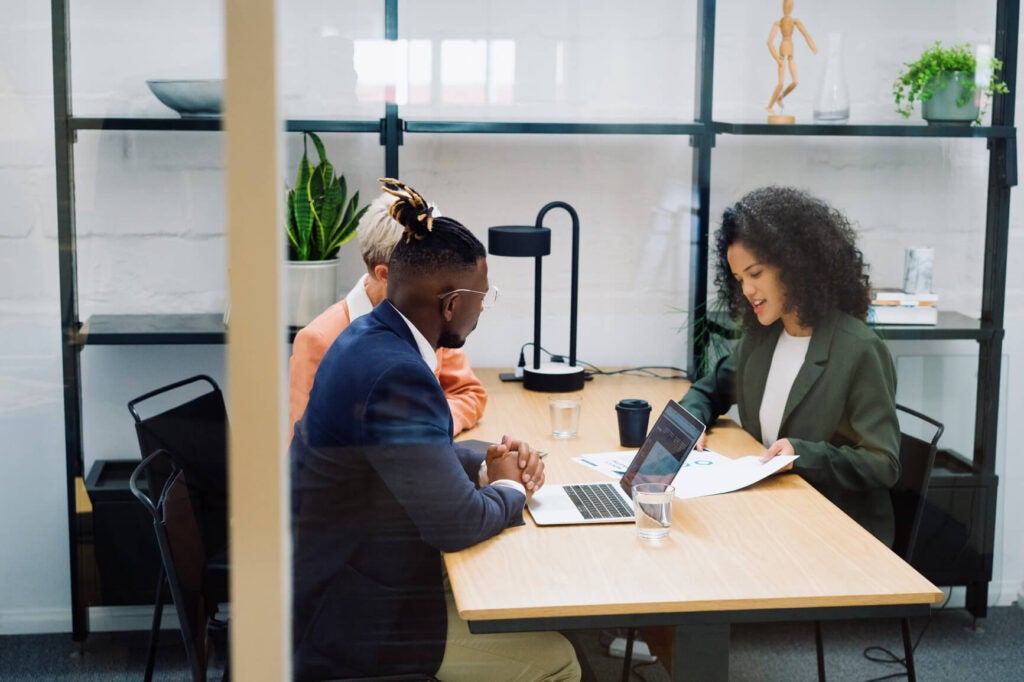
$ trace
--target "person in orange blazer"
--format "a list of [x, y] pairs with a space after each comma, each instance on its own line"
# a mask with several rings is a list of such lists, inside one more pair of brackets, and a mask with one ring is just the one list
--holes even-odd
[[[294, 425], [302, 416], [306, 408], [317, 369], [326, 351], [351, 321], [369, 312], [386, 296], [388, 267], [391, 253], [403, 233], [403, 227], [389, 215], [388, 210], [396, 197], [385, 193], [376, 199], [361, 220], [357, 231], [362, 257], [369, 271], [362, 276], [345, 298], [331, 306], [298, 332], [294, 340], [289, 369], [289, 439]], [[463, 349], [438, 348], [435, 374], [446, 396], [452, 416], [454, 435], [474, 426], [482, 416], [487, 402], [486, 390], [473, 372]]]

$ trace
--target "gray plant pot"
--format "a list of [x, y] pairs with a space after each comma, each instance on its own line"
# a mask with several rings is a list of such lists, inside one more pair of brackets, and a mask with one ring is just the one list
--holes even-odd
[[979, 107], [974, 103], [973, 96], [962, 106], [957, 106], [957, 101], [961, 96], [963, 89], [961, 83], [969, 77], [963, 72], [956, 71], [942, 74], [933, 79], [930, 85], [934, 92], [933, 96], [928, 100], [922, 102], [922, 116], [929, 125], [970, 125], [979, 117]]

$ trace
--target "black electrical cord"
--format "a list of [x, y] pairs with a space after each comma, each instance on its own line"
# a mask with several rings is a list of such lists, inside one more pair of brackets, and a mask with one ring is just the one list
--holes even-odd
[[[633, 376], [640, 376], [665, 380], [678, 379], [690, 379], [689, 373], [685, 370], [672, 366], [639, 366], [609, 371], [603, 370], [595, 365], [577, 358], [576, 363], [586, 368], [585, 373], [590, 376], [596, 376], [601, 375], [610, 376], [619, 374]], [[552, 362], [566, 362], [565, 355], [553, 353], [542, 346], [539, 346], [540, 351], [546, 354]], [[533, 346], [534, 342], [526, 342], [521, 346], [517, 367], [526, 367], [525, 350], [528, 346]], [[668, 375], [660, 374], [653, 370], [666, 370], [674, 373]]]
[[639, 669], [661, 664], [659, 660], [656, 659], [652, 661], [638, 662], [632, 665], [630, 669], [632, 674], [636, 675], [642, 682], [648, 682], [648, 679], [641, 672]]
[[[903, 670], [880, 677], [872, 678], [866, 682], [881, 682], [885, 680], [901, 678], [908, 675], [906, 658], [897, 655], [887, 648], [878, 645], [874, 645], [865, 648], [861, 653], [865, 658], [873, 662], [890, 665], [901, 665]], [[952, 587], [942, 604], [929, 615], [925, 624], [911, 648], [911, 652], [915, 653], [917, 648], [931, 624], [934, 611], [944, 610], [952, 595]]]
[[[866, 682], [875, 682], [907, 676], [906, 663], [905, 657], [898, 656], [886, 648], [878, 645], [864, 648], [862, 655], [869, 660], [879, 663], [888, 664], [900, 664], [904, 667], [903, 671], [877, 678], [872, 678]], [[911, 648], [912, 653], [916, 653], [917, 648], [931, 623], [934, 613], [945, 609], [952, 596], [953, 588], [949, 587], [949, 592], [940, 606], [931, 611], [925, 624]], [[974, 524], [965, 532], [965, 541], [950, 564], [956, 565], [970, 545], [970, 539]], [[975, 515], [974, 505], [978, 496], [972, 499], [971, 507], [969, 511], [969, 518], [974, 519]]]
[[[608, 376], [622, 374], [622, 375], [637, 376], [668, 380], [673, 379], [690, 379], [688, 372], [680, 368], [672, 366], [641, 366], [609, 371], [605, 371], [588, 364], [589, 367], [594, 367], [594, 374], [606, 375]], [[664, 375], [658, 373], [652, 370], [667, 370], [676, 374]]]

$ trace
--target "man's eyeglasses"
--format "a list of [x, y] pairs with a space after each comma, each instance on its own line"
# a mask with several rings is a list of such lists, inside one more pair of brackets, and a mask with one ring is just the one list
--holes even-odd
[[457, 289], [438, 295], [438, 299], [442, 300], [456, 293], [474, 293], [482, 296], [481, 306], [485, 309], [492, 307], [497, 301], [499, 294], [499, 289], [495, 286], [491, 286], [488, 291], [484, 292], [467, 289]]

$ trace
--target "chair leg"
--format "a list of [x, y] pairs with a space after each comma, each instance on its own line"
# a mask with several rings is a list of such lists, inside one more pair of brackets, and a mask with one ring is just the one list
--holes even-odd
[[637, 628], [629, 628], [624, 656], [622, 678], [622, 682], [629, 682], [631, 674], [631, 663], [634, 643], [637, 632]]
[[907, 672], [908, 682], [916, 682], [916, 675], [913, 657], [913, 648], [910, 629], [910, 623], [908, 617], [901, 619], [901, 626]]
[[230, 682], [230, 642], [229, 623], [227, 619], [221, 619], [217, 617], [217, 610], [214, 608], [214, 613], [210, 615], [207, 625], [208, 639], [208, 651], [207, 655], [208, 663], [218, 657], [217, 652], [224, 662], [221, 682]]
[[151, 682], [154, 670], [156, 651], [161, 623], [163, 605], [166, 595], [166, 584], [165, 575], [162, 564], [158, 571], [156, 591], [156, 596], [149, 640], [145, 672], [144, 675], [144, 682]]
[[825, 682], [826, 678], [824, 654], [822, 629], [820, 621], [814, 621], [817, 664], [818, 678], [819, 682]]

